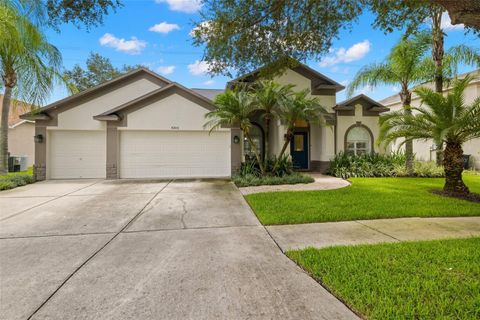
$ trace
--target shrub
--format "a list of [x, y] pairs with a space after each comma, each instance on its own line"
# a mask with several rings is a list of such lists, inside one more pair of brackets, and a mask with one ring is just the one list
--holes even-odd
[[291, 159], [290, 156], [282, 156], [280, 159], [275, 156], [266, 161], [265, 163], [266, 165], [266, 169], [267, 173], [276, 176], [282, 177], [282, 176], [291, 174], [293, 171], [293, 164]]
[[[391, 177], [393, 176], [404, 177], [408, 175], [405, 165], [405, 156], [401, 153], [394, 153], [386, 155], [374, 154], [368, 154], [357, 156], [340, 153], [331, 161], [328, 173], [334, 176], [346, 179], [352, 177]], [[414, 166], [414, 176], [419, 177], [444, 177], [443, 167], [437, 166], [434, 161], [427, 162], [415, 161]]]
[[5, 190], [14, 188], [19, 186], [23, 186], [34, 182], [33, 174], [28, 172], [32, 171], [27, 171], [27, 172], [11, 173], [4, 175], [0, 176], [0, 190]]
[[367, 154], [356, 156], [341, 152], [330, 162], [330, 166], [328, 173], [334, 176], [346, 179], [350, 177], [386, 177], [395, 175], [395, 167], [405, 163], [405, 156], [400, 153], [395, 153], [387, 155], [373, 154]]
[[[434, 161], [423, 162], [419, 161], [415, 161], [414, 166], [414, 176], [419, 177], [444, 177], [444, 170], [443, 166], [437, 166]], [[396, 176], [403, 177], [408, 176], [408, 174], [405, 165], [395, 165], [395, 172]]]
[[244, 175], [246, 176], [237, 175], [232, 178], [234, 183], [239, 187], [243, 187], [265, 185], [273, 185], [290, 184], [309, 183], [314, 182], [314, 179], [310, 176], [294, 172], [281, 176], [269, 176], [261, 177], [253, 175]]

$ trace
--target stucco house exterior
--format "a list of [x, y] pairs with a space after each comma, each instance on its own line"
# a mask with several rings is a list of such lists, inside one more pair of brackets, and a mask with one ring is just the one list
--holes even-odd
[[[416, 140], [413, 143], [414, 152], [416, 156], [416, 159], [423, 161], [435, 161], [436, 159], [435, 144], [430, 140], [424, 141]], [[476, 98], [480, 97], [480, 68], [471, 72], [459, 75], [459, 78], [463, 78], [467, 75], [470, 75], [474, 78], [465, 91], [465, 103], [468, 104], [473, 102]], [[470, 155], [470, 159], [469, 164], [471, 168], [478, 170], [480, 169], [480, 139], [473, 139], [464, 144], [463, 147], [464, 154]], [[401, 110], [402, 107], [399, 95], [395, 94], [382, 100], [379, 102], [394, 111]], [[411, 105], [417, 107], [422, 103], [417, 95], [413, 94], [412, 98]], [[434, 89], [434, 82], [420, 85]], [[448, 87], [443, 91], [446, 93], [450, 91], [452, 87]], [[396, 150], [398, 147], [396, 144], [392, 145], [392, 149]]]
[[[31, 110], [31, 106], [23, 102], [16, 101], [18, 102], [10, 105], [10, 109], [8, 123], [8, 151], [11, 156], [15, 156], [26, 157], [27, 161], [27, 166], [32, 166], [34, 163], [34, 140], [33, 138], [35, 130], [35, 124], [33, 121], [21, 119], [20, 115], [25, 113]], [[0, 95], [0, 101], [3, 101], [3, 95]]]
[[[35, 112], [22, 115], [23, 119], [35, 121], [35, 175], [37, 180], [77, 178], [169, 178], [228, 177], [239, 169], [241, 162], [250, 156], [249, 144], [245, 143], [239, 128], [223, 128], [210, 132], [205, 126], [205, 114], [214, 108], [212, 99], [224, 90], [190, 89], [156, 74], [147, 69], [140, 68], [100, 85], [54, 103]], [[328, 127], [308, 123], [298, 123], [289, 152], [296, 167], [303, 170], [322, 171], [328, 167], [329, 161], [337, 152], [346, 151], [355, 153], [380, 152], [375, 142], [378, 136], [378, 114], [389, 110], [382, 105], [363, 95], [358, 96], [340, 103], [336, 102], [336, 93], [345, 87], [305, 65], [300, 65], [293, 69], [288, 69], [274, 79], [281, 84], [294, 84], [298, 90], [308, 89], [319, 98], [330, 114]], [[285, 128], [276, 118], [271, 124], [270, 145], [272, 154], [277, 154], [283, 143]], [[264, 151], [263, 125], [257, 115], [253, 115], [252, 119], [255, 123], [254, 141]], [[230, 86], [237, 82], [252, 82], [259, 76], [258, 71], [230, 81]]]

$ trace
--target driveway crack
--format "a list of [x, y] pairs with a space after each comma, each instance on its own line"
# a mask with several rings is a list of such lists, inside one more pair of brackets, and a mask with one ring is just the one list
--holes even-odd
[[63, 282], [55, 289], [45, 301], [41, 303], [39, 307], [35, 309], [32, 313], [27, 319], [28, 320], [32, 319], [35, 314], [63, 287], [75, 274], [91, 260], [97, 255], [125, 230], [140, 216], [157, 195], [161, 193], [173, 180], [169, 180], [158, 192], [154, 194], [132, 219], [131, 219], [103, 245], [98, 249], [91, 255], [82, 263], [69, 275], [65, 278]]
[[183, 229], [187, 229], [187, 228], [186, 224], [184, 220], [185, 216], [188, 212], [187, 208], [186, 207], [187, 204], [185, 200], [186, 199], [180, 198], [180, 202], [182, 202], [182, 206], [183, 212], [181, 216], [181, 221], [183, 228]]

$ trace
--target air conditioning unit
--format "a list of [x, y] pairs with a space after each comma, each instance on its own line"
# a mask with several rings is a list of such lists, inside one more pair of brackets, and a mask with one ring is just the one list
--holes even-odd
[[8, 171], [11, 172], [15, 172], [26, 171], [28, 167], [27, 168], [28, 157], [26, 156], [9, 156], [8, 163]]

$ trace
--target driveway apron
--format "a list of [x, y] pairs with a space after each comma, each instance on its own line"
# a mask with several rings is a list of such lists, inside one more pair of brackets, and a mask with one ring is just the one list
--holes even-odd
[[229, 182], [221, 180], [136, 181], [132, 180], [104, 181], [47, 181], [0, 193], [0, 319], [355, 319], [356, 315], [329, 293], [285, 256], [260, 224], [235, 186]]

